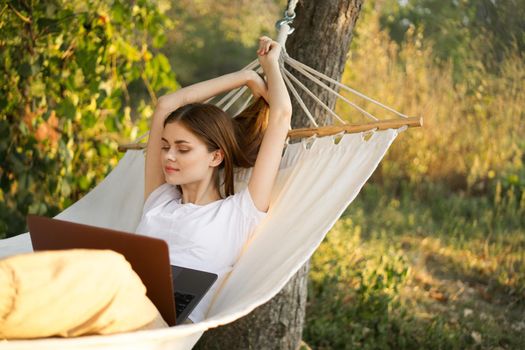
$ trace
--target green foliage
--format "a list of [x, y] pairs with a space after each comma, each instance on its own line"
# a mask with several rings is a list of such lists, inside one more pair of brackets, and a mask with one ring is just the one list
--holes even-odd
[[[424, 127], [403, 132], [393, 144], [368, 184], [328, 235], [312, 259], [304, 336], [306, 342], [316, 349], [416, 349], [521, 348], [525, 345], [523, 315], [525, 304], [525, 236], [525, 183], [524, 72], [523, 49], [507, 40], [505, 45], [491, 41], [493, 28], [456, 27], [465, 14], [479, 24], [477, 4], [465, 1], [447, 3], [423, 0], [402, 2], [392, 1], [399, 9], [391, 14], [379, 5], [373, 10], [367, 4], [360, 17], [342, 82], [410, 116], [424, 116]], [[360, 122], [364, 119], [353, 110], [340, 103], [337, 114], [346, 116], [350, 122]], [[379, 118], [391, 120], [394, 116], [366, 102], [360, 105]], [[499, 15], [509, 17], [509, 32], [517, 33], [517, 23], [524, 18], [503, 10]], [[394, 24], [406, 24], [396, 42]], [[500, 8], [512, 8], [511, 2], [496, 2]], [[420, 19], [402, 20], [406, 15], [407, 10]], [[497, 57], [490, 53], [503, 45]], [[384, 278], [388, 270], [392, 278]], [[479, 46], [481, 41], [492, 45]]]
[[[498, 73], [491, 72], [480, 59], [469, 59], [462, 62], [468, 69], [459, 83], [453, 80], [453, 68], [449, 65], [437, 66], [434, 62], [432, 41], [425, 36], [422, 28], [410, 27], [402, 44], [398, 45], [379, 24], [379, 16], [375, 11], [361, 17], [360, 26], [356, 27], [357, 35], [342, 80], [346, 84], [410, 116], [420, 116], [424, 118], [424, 127], [410, 130], [399, 135], [399, 141], [394, 143], [383, 160], [381, 170], [376, 172], [373, 179], [393, 186], [402, 179], [415, 184], [434, 182], [446, 184], [454, 190], [480, 194], [486, 193], [494, 180], [521, 182], [524, 175], [525, 145], [525, 128], [524, 119], [525, 91], [522, 86], [525, 79], [525, 63], [517, 52], [511, 50], [499, 64]], [[392, 119], [396, 116], [370, 103], [362, 102], [361, 107], [381, 119]], [[350, 122], [363, 121], [364, 117], [343, 103], [337, 105], [339, 115], [345, 115]], [[356, 100], [353, 95], [347, 94], [348, 98]]]
[[497, 190], [480, 199], [453, 193], [445, 187], [431, 184], [417, 188], [405, 182], [398, 192], [389, 192], [389, 188], [369, 183], [327, 236], [312, 258], [304, 338], [311, 347], [317, 349], [444, 349], [485, 348], [522, 348], [525, 343], [521, 330], [524, 326], [522, 316], [525, 309], [525, 265], [523, 228], [525, 224], [525, 203], [521, 203], [509, 192]]
[[[391, 337], [396, 336], [399, 330], [392, 315], [398, 307], [397, 295], [398, 287], [402, 285], [408, 270], [402, 257], [391, 252], [382, 256], [368, 257], [360, 256], [357, 261], [351, 258], [357, 254], [351, 251], [341, 251], [341, 247], [345, 246], [344, 239], [354, 241], [357, 236], [351, 236], [351, 220], [339, 222], [331, 234], [325, 241], [323, 246], [312, 262], [307, 319], [308, 324], [305, 334], [306, 339], [316, 339], [315, 343], [308, 342], [316, 348], [325, 347], [339, 349], [387, 347]], [[327, 256], [331, 261], [324, 261]], [[356, 246], [349, 246], [352, 250]], [[347, 331], [343, 333], [341, 327]]]
[[202, 0], [198, 1], [184, 0], [173, 1], [173, 6], [169, 13], [171, 17], [178, 23], [185, 23], [176, 31], [171, 31], [167, 37], [168, 43], [163, 50], [177, 69], [178, 79], [181, 84], [185, 85], [211, 78], [243, 67], [256, 58], [255, 53], [260, 35], [268, 35], [276, 38], [275, 22], [282, 17], [287, 0], [265, 0], [242, 2], [233, 2], [229, 0]]
[[434, 54], [437, 62], [445, 63], [452, 62], [456, 81], [461, 80], [470, 68], [465, 62], [474, 59], [481, 59], [484, 65], [492, 72], [498, 72], [499, 64], [507, 55], [509, 48], [513, 48], [522, 55], [525, 51], [525, 0], [506, 1], [476, 0], [443, 1], [435, 0], [388, 0], [375, 2], [381, 5], [381, 24], [388, 29], [392, 38], [399, 44], [406, 40], [406, 35], [412, 26], [423, 29], [425, 36], [435, 49]]
[[[37, 2], [21, 1], [7, 1], [0, 5], [0, 113], [0, 158], [2, 162], [0, 173], [0, 237], [25, 231], [25, 215], [32, 213], [51, 216], [56, 214], [79, 199], [85, 192], [102, 180], [118, 161], [117, 145], [120, 141], [132, 139], [147, 130], [146, 118], [151, 115], [151, 105], [159, 91], [178, 88], [166, 56], [154, 51], [165, 42], [165, 30], [173, 26], [165, 14], [166, 4], [142, 0], [131, 2], [121, 0], [107, 1], [79, 1], [46, 0]], [[147, 91], [148, 98], [131, 98], [128, 85], [139, 91]], [[134, 126], [133, 119], [141, 120]]]

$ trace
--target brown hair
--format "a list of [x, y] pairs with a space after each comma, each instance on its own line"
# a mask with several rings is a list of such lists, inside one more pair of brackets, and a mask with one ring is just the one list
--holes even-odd
[[[164, 121], [164, 126], [169, 123], [180, 122], [206, 144], [209, 152], [217, 150], [223, 150], [224, 160], [219, 166], [224, 172], [224, 194], [228, 196], [234, 194], [234, 167], [241, 167], [248, 168], [254, 165], [268, 122], [269, 106], [261, 96], [232, 119], [228, 114], [218, 107], [212, 104], [202, 103], [191, 103], [183, 106], [172, 112]], [[219, 174], [216, 168], [214, 176], [216, 188], [220, 191]]]

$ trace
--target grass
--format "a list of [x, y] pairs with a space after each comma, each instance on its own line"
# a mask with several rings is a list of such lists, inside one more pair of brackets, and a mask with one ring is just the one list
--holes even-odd
[[370, 182], [333, 228], [312, 258], [306, 324], [303, 335], [305, 342], [314, 349], [414, 349], [418, 348], [439, 349], [525, 349], [525, 203], [522, 189], [511, 187], [503, 191], [500, 186], [493, 186], [494, 190], [478, 196], [450, 192], [446, 188], [434, 185], [423, 188], [400, 186], [392, 191]]

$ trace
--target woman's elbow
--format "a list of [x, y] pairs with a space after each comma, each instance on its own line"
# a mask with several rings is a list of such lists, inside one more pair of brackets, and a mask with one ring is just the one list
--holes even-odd
[[277, 121], [286, 122], [290, 123], [292, 115], [292, 111], [291, 107], [281, 107], [283, 108], [276, 109], [272, 111], [271, 110], [270, 120], [273, 119]]
[[267, 131], [268, 130], [270, 129], [275, 130], [283, 130], [281, 131], [287, 133], [290, 128], [291, 122], [291, 113], [287, 113], [283, 112], [284, 113], [277, 113], [270, 117], [268, 121]]
[[284, 108], [282, 113], [284, 114], [286, 118], [291, 119], [292, 117], [292, 107], [290, 106], [285, 108]]
[[167, 96], [165, 95], [158, 97], [155, 107], [156, 110], [164, 110], [168, 109], [169, 105], [169, 100]]
[[184, 105], [183, 101], [183, 97], [177, 90], [177, 92], [161, 96], [157, 99], [157, 103], [156, 104], [155, 109], [162, 112], [166, 112], [170, 113], [175, 110], [180, 106]]
[[292, 111], [292, 106], [289, 100], [287, 103], [285, 103], [278, 107], [277, 109], [279, 112], [280, 113], [289, 116], [291, 119]]

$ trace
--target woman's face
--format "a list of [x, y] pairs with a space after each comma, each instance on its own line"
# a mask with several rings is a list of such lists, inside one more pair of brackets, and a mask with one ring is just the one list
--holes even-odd
[[210, 177], [213, 172], [213, 168], [220, 164], [221, 157], [218, 151], [209, 152], [205, 143], [196, 136], [187, 128], [182, 124], [178, 122], [166, 124], [162, 134], [162, 164], [166, 182], [173, 185], [181, 185], [188, 184], [200, 181]]

